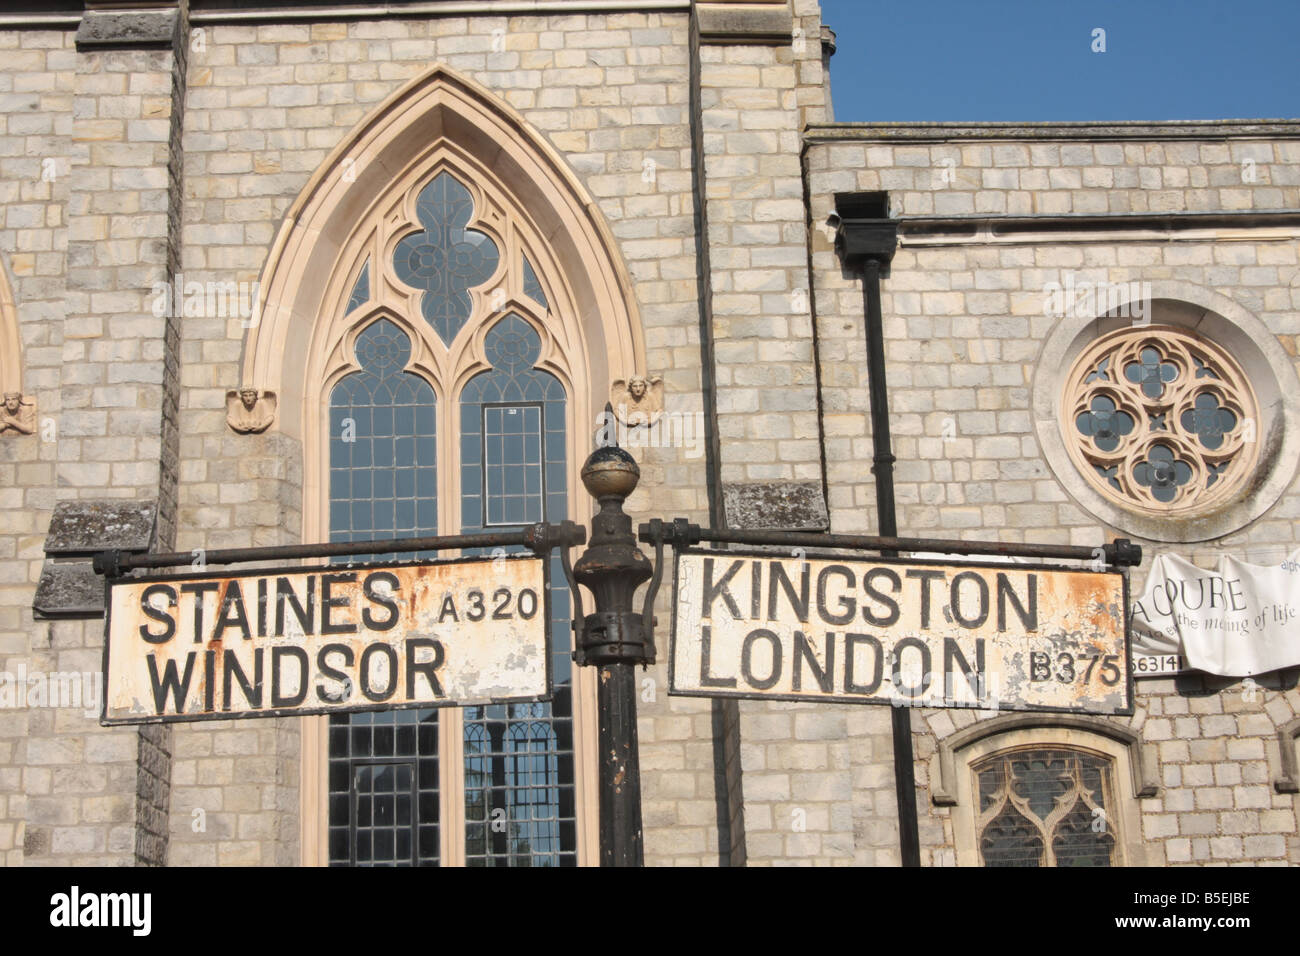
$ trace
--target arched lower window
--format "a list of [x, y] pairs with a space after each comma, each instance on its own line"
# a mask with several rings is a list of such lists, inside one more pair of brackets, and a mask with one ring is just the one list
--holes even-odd
[[1110, 815], [1114, 813], [1113, 761], [1102, 755], [1076, 749], [1033, 747], [993, 755], [972, 766], [979, 800], [977, 824], [980, 857], [983, 865], [993, 867], [1020, 866], [1111, 866], [1115, 864], [1116, 835]]
[[1158, 789], [1139, 734], [1118, 722], [1088, 715], [1014, 714], [983, 720], [940, 738], [931, 773], [932, 799], [937, 806], [949, 807], [957, 864], [965, 866], [1027, 867], [1095, 867], [1144, 865], [1147, 855], [1140, 828], [1140, 800], [1156, 796]]

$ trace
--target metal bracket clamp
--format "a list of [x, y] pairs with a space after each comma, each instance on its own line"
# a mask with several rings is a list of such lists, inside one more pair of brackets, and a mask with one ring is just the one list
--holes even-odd
[[537, 557], [544, 557], [552, 550], [557, 548], [567, 554], [567, 549], [584, 544], [586, 540], [586, 529], [571, 521], [566, 520], [558, 523], [538, 522], [524, 529], [525, 544], [532, 550]]
[[1142, 548], [1126, 538], [1119, 538], [1104, 546], [1103, 553], [1108, 564], [1115, 567], [1135, 567], [1140, 565], [1142, 560]]
[[95, 554], [92, 559], [92, 568], [98, 574], [102, 575], [107, 579], [121, 577], [124, 573], [121, 566], [123, 554], [120, 550], [114, 549]]
[[659, 623], [653, 613], [654, 605], [665, 568], [664, 545], [668, 544], [675, 548], [683, 548], [701, 540], [701, 526], [688, 523], [684, 518], [676, 518], [669, 525], [657, 518], [639, 526], [637, 538], [644, 543], [651, 544], [655, 547], [654, 569], [643, 600], [641, 619], [647, 642], [653, 648], [655, 626]]

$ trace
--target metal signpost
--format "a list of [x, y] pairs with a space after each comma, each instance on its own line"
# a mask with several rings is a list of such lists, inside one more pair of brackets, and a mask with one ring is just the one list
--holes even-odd
[[[654, 519], [634, 531], [622, 504], [640, 479], [635, 459], [615, 446], [595, 450], [581, 471], [584, 484], [600, 505], [587, 551], [572, 565], [568, 550], [586, 542], [586, 530], [572, 523], [537, 524], [512, 532], [206, 552], [211, 566], [367, 555], [365, 563], [131, 578], [132, 570], [191, 567], [195, 555], [100, 553], [93, 566], [107, 581], [105, 724], [250, 717], [546, 699], [550, 696], [548, 557], [557, 548], [574, 603], [575, 662], [598, 668], [600, 859], [603, 866], [640, 866], [643, 859], [635, 668], [655, 662], [653, 606], [666, 564], [665, 545], [675, 550], [671, 687], [672, 694], [1125, 714], [1133, 711], [1124, 568], [1140, 562], [1141, 550], [1123, 539], [1101, 548], [716, 529]], [[1100, 564], [1107, 569], [865, 557], [843, 551], [1009, 557]], [[401, 564], [374, 562], [373, 555], [523, 546], [533, 554]], [[595, 612], [585, 615], [579, 582], [594, 596]], [[749, 550], [703, 550], [700, 543], [748, 546]], [[655, 547], [653, 565], [637, 546], [638, 539]], [[636, 610], [635, 593], [649, 582]]]

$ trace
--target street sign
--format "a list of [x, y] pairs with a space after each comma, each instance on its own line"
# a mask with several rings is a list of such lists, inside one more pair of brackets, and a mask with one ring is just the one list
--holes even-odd
[[116, 579], [108, 585], [103, 724], [234, 718], [540, 700], [550, 696], [548, 561], [529, 554], [428, 563], [254, 570], [231, 574], [200, 574]]
[[1111, 714], [1132, 714], [1133, 699], [1126, 614], [1128, 581], [1123, 573], [1013, 564], [943, 563], [852, 558], [793, 558], [766, 552], [687, 550], [677, 551], [669, 667], [671, 695]]

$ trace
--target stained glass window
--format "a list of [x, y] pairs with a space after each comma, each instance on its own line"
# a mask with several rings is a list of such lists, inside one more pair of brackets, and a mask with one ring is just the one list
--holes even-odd
[[523, 289], [526, 295], [544, 306], [549, 306], [546, 296], [530, 261], [524, 256], [523, 263]]
[[[411, 355], [410, 339], [392, 322], [383, 318], [369, 325], [356, 339], [355, 351], [361, 370], [343, 378], [332, 390], [330, 401], [330, 541], [346, 541], [423, 536], [437, 534], [436, 398], [427, 382], [403, 370]], [[331, 865], [433, 865], [439, 861], [437, 710], [410, 710], [332, 715], [329, 732], [329, 858]]]
[[368, 301], [370, 297], [369, 284], [369, 260], [362, 267], [351, 293], [344, 314], [350, 313], [354, 310]]
[[469, 190], [444, 171], [420, 191], [417, 198], [417, 217], [423, 230], [402, 239], [395, 248], [393, 266], [399, 280], [412, 288], [425, 290], [420, 299], [422, 315], [449, 346], [471, 315], [472, 305], [469, 290], [485, 283], [496, 271], [500, 256], [496, 243], [483, 233], [466, 227], [473, 215], [473, 201]]
[[1025, 866], [1102, 867], [1116, 865], [1116, 819], [1112, 782], [1113, 765], [1109, 759], [1083, 751], [1044, 748], [1020, 750], [987, 758], [973, 766], [978, 788], [978, 837], [982, 863], [991, 867]]
[[1100, 338], [1078, 357], [1066, 379], [1063, 400], [1062, 433], [1073, 461], [1095, 489], [1116, 502], [1163, 515], [1199, 513], [1224, 502], [1248, 481], [1259, 458], [1258, 405], [1249, 381], [1232, 357], [1208, 339], [1179, 327], [1149, 326], [1123, 329]]
[[[569, 598], [567, 588], [551, 586], [554, 692], [553, 701], [465, 708], [464, 748], [467, 864], [490, 866], [539, 866], [576, 865], [577, 836]], [[461, 396], [462, 529], [468, 533], [493, 525], [515, 525], [542, 520], [554, 522], [567, 518], [565, 415], [565, 393], [560, 383], [547, 372], [534, 368], [542, 346], [536, 330], [513, 313], [497, 323], [485, 338], [485, 350], [493, 368], [469, 380]], [[563, 580], [557, 557], [552, 559], [551, 582]]]

